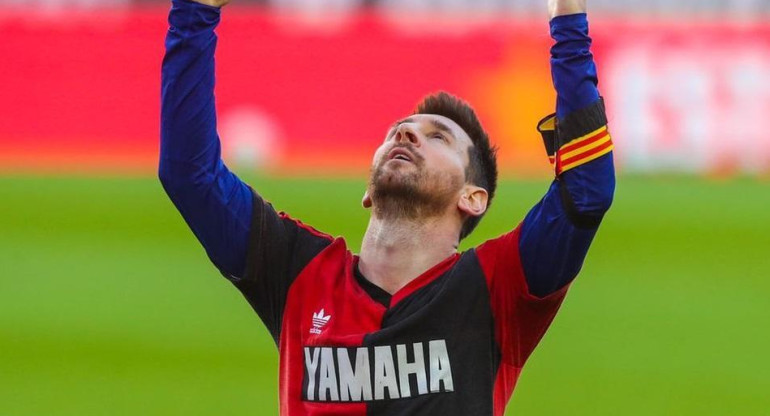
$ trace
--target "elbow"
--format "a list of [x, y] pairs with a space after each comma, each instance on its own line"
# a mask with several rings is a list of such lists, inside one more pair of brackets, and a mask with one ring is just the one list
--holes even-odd
[[591, 193], [590, 198], [578, 206], [578, 212], [585, 215], [603, 216], [611, 207], [614, 201], [615, 187], [614, 175], [612, 178], [607, 180], [600, 186], [596, 186]]
[[190, 163], [178, 162], [165, 158], [161, 158], [158, 169], [158, 177], [161, 184], [167, 194], [173, 202], [178, 203], [188, 200], [193, 195], [201, 195], [206, 194], [212, 190], [212, 187], [216, 186], [216, 173], [212, 174], [201, 168]]
[[566, 173], [565, 180], [561, 182], [561, 194], [563, 207], [573, 223], [582, 227], [592, 228], [598, 226], [606, 212], [610, 209], [614, 201], [615, 185], [615, 179], [613, 169], [595, 169], [594, 165], [589, 173], [584, 167]]
[[610, 159], [610, 165], [607, 171], [605, 178], [604, 186], [600, 186], [599, 188], [597, 204], [599, 209], [606, 213], [611, 207], [614, 201], [616, 185], [616, 179], [614, 165], [612, 162], [612, 154], [607, 158]]
[[614, 178], [608, 186], [602, 187], [596, 194], [595, 199], [593, 202], [594, 207], [593, 208], [594, 211], [603, 214], [610, 210], [614, 200], [615, 188]]
[[575, 202], [570, 200], [563, 194], [563, 203], [568, 217], [573, 224], [582, 228], [593, 228], [598, 227], [606, 213], [609, 211], [613, 201], [613, 192], [607, 192], [600, 195], [594, 195], [591, 199], [580, 204], [576, 204]]
[[611, 192], [601, 196], [596, 202], [596, 206], [595, 211], [598, 213], [604, 214], [609, 211], [612, 205], [614, 198], [614, 192]]
[[172, 179], [171, 175], [166, 165], [162, 160], [159, 164], [157, 172], [158, 178], [163, 187], [165, 188], [171, 183]]
[[174, 176], [169, 166], [169, 163], [161, 159], [158, 168], [158, 178], [165, 191], [169, 194], [169, 190], [175, 188], [176, 182]]
[[576, 209], [579, 213], [589, 215], [604, 215], [611, 207], [613, 203], [616, 185], [616, 180], [612, 153], [589, 164], [582, 166], [576, 170], [576, 182], [570, 192], [574, 199]]
[[166, 193], [172, 201], [176, 201], [184, 194], [188, 191], [191, 185], [191, 181], [187, 177], [181, 170], [175, 167], [173, 163], [167, 160], [161, 159], [158, 168], [158, 178], [162, 186]]

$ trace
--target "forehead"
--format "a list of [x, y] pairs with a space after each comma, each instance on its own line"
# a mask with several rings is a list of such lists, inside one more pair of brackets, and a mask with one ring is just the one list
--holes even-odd
[[472, 142], [469, 136], [458, 124], [448, 117], [434, 114], [415, 114], [398, 121], [393, 126], [405, 123], [415, 123], [425, 127], [432, 127], [441, 130], [446, 130], [459, 142], [467, 143], [468, 145], [472, 145]]

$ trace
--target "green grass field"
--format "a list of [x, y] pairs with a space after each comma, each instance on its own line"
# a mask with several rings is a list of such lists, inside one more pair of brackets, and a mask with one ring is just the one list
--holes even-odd
[[[0, 177], [0, 415], [277, 415], [277, 352], [261, 323], [237, 291], [217, 273], [154, 178], [122, 179]], [[620, 178], [615, 205], [603, 224], [584, 268], [551, 329], [528, 363], [509, 407], [510, 415], [764, 415], [770, 414], [770, 184], [751, 180], [712, 182], [687, 178]], [[358, 206], [364, 183], [353, 180], [254, 179], [250, 182], [277, 207], [329, 233], [342, 235], [357, 249], [369, 214]], [[502, 182], [496, 204], [465, 247], [512, 228], [546, 189], [547, 181]]]

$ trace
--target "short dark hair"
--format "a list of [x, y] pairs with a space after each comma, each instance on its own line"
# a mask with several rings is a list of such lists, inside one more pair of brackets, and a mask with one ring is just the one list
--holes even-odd
[[[459, 125], [469, 136], [473, 144], [469, 149], [469, 164], [466, 170], [466, 180], [470, 183], [486, 190], [488, 194], [487, 208], [491, 205], [495, 192], [498, 174], [496, 156], [497, 148], [491, 145], [487, 133], [483, 128], [473, 108], [465, 101], [451, 94], [442, 91], [437, 93], [424, 97], [417, 107], [415, 114], [433, 114], [447, 117]], [[468, 236], [476, 227], [484, 214], [480, 216], [470, 216], [463, 223], [460, 234], [460, 241]]]

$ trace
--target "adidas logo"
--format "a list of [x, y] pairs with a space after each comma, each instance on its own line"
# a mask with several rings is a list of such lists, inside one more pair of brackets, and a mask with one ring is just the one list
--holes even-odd
[[312, 321], [313, 328], [311, 328], [309, 332], [316, 335], [320, 334], [323, 327], [328, 324], [329, 320], [331, 319], [331, 315], [325, 315], [324, 309], [321, 309], [320, 311], [313, 314]]

